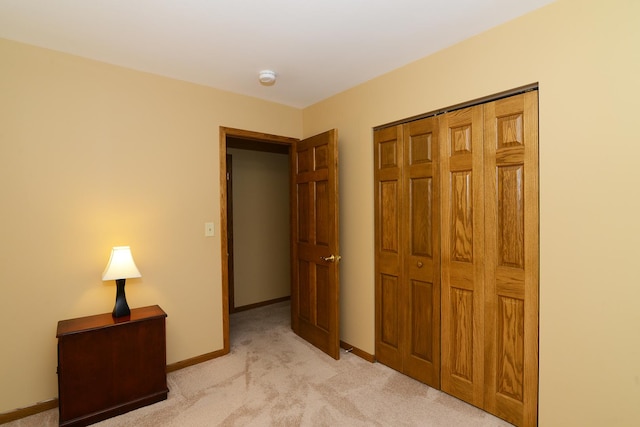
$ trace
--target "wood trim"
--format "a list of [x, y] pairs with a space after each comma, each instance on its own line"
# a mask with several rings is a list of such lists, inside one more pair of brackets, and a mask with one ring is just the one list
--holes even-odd
[[228, 241], [227, 237], [228, 233], [227, 220], [227, 202], [226, 157], [227, 153], [226, 144], [227, 129], [220, 126], [219, 135], [219, 158], [220, 164], [219, 168], [220, 190], [220, 230], [221, 252], [221, 274], [222, 308], [223, 344], [223, 348], [224, 354], [229, 353], [230, 349], [229, 332], [229, 295], [228, 282], [229, 284], [228, 257]]
[[[37, 403], [31, 406], [14, 410], [0, 414], [0, 425], [14, 421], [49, 410], [57, 408], [59, 403], [58, 398], [53, 398], [53, 399]], [[228, 351], [223, 349], [204, 354], [191, 358], [167, 365], [166, 370], [167, 373], [172, 372], [214, 359], [228, 354]]]
[[[33, 415], [49, 410], [54, 409], [58, 407], [58, 399], [55, 398], [27, 407], [0, 414], [0, 424], [3, 424], [21, 419]], [[169, 373], [205, 362], [228, 354], [228, 351], [223, 349], [208, 353], [170, 364], [166, 365], [166, 372]], [[372, 363], [375, 363], [375, 357], [368, 353], [345, 342], [341, 341], [340, 347]], [[289, 297], [274, 299], [271, 303], [274, 303], [288, 300]]]
[[188, 367], [204, 362], [223, 356], [229, 353], [229, 351], [225, 351], [225, 349], [221, 349], [213, 352], [207, 353], [184, 360], [167, 365], [166, 371], [167, 373], [172, 372]]
[[228, 219], [227, 202], [226, 165], [227, 143], [227, 138], [234, 138], [234, 148], [241, 148], [240, 143], [237, 139], [241, 139], [248, 140], [247, 145], [255, 145], [256, 141], [268, 144], [278, 144], [287, 146], [291, 154], [291, 149], [299, 140], [295, 138], [281, 136], [221, 126], [219, 129], [219, 157], [220, 165], [219, 169], [220, 187], [220, 230], [221, 252], [221, 273], [223, 332], [223, 354], [230, 353], [229, 326], [229, 282], [228, 259], [228, 230], [227, 223]]
[[[224, 134], [225, 138], [224, 142], [226, 143], [226, 138], [227, 136], [234, 139], [241, 139], [273, 144], [292, 145], [300, 139], [276, 135], [233, 128], [220, 126], [221, 135]], [[234, 144], [234, 148], [243, 148]]]
[[[233, 156], [230, 154], [226, 154], [226, 191], [227, 201], [226, 205], [227, 211], [227, 221], [225, 222], [226, 230], [225, 236], [227, 240], [227, 264], [226, 262], [228, 282], [227, 280], [228, 301], [229, 313], [235, 313], [235, 284], [234, 280], [235, 276], [234, 243], [233, 203]], [[229, 148], [229, 144], [227, 142], [227, 148]]]
[[0, 414], [0, 424], [10, 423], [8, 422], [14, 421], [33, 415], [49, 410], [54, 409], [58, 407], [58, 398], [53, 398], [53, 399], [41, 402], [39, 402], [34, 405], [27, 407], [18, 409]]
[[348, 352], [360, 357], [365, 360], [374, 364], [376, 360], [374, 355], [368, 353], [362, 350], [343, 341], [340, 341], [340, 347]]
[[282, 297], [265, 301], [260, 302], [246, 305], [234, 308], [234, 313], [238, 312], [266, 306], [273, 304], [290, 300], [292, 298], [289, 296], [284, 296], [286, 297]]
[[231, 148], [254, 151], [282, 154], [288, 154], [289, 150], [289, 146], [284, 144], [273, 143], [237, 138], [238, 137], [227, 136], [226, 142], [227, 148]]

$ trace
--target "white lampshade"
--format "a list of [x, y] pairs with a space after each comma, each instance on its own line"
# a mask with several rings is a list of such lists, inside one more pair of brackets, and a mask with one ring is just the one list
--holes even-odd
[[102, 278], [103, 281], [142, 277], [134, 262], [129, 246], [116, 246], [118, 247], [113, 247], [110, 259], [104, 272]]

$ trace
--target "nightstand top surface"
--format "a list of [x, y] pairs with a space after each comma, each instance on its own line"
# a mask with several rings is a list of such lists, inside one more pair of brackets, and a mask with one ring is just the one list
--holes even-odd
[[118, 318], [113, 318], [111, 313], [107, 313], [65, 320], [59, 321], [58, 324], [56, 337], [59, 338], [63, 336], [117, 325], [125, 323], [137, 322], [154, 318], [167, 317], [167, 314], [157, 305], [131, 309], [131, 315]]

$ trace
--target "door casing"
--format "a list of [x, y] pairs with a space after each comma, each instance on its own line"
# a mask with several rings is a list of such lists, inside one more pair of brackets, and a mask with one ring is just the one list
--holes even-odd
[[232, 139], [236, 141], [243, 140], [240, 144], [245, 144], [246, 149], [258, 149], [262, 151], [270, 151], [279, 152], [285, 146], [291, 155], [291, 149], [299, 139], [225, 127], [220, 127], [219, 151], [220, 167], [220, 223], [221, 257], [222, 297], [223, 323], [223, 355], [230, 352], [229, 325], [229, 283], [230, 279], [229, 264], [228, 218], [227, 203], [228, 198], [227, 189], [227, 172], [226, 161], [228, 140]]
[[[306, 224], [316, 223], [315, 218], [318, 209], [323, 207], [331, 211], [326, 214], [332, 219], [326, 236], [328, 245], [326, 249], [333, 252], [337, 258], [334, 263], [321, 262], [332, 273], [328, 281], [329, 296], [323, 301], [330, 302], [327, 311], [330, 320], [328, 329], [324, 330], [321, 323], [316, 325], [315, 321], [309, 322], [304, 316], [300, 316], [300, 305], [298, 301], [292, 301], [292, 329], [299, 335], [334, 358], [339, 359], [339, 304], [338, 300], [339, 278], [338, 270], [339, 252], [338, 217], [337, 160], [337, 131], [334, 129], [301, 141], [293, 138], [224, 127], [220, 127], [220, 214], [222, 296], [223, 318], [223, 346], [222, 355], [230, 352], [229, 314], [230, 310], [229, 293], [230, 274], [229, 265], [229, 221], [227, 185], [227, 145], [233, 140], [233, 147], [273, 152], [288, 152], [290, 164], [290, 191], [298, 191], [299, 184], [297, 180], [310, 174], [300, 170], [301, 165], [309, 163], [315, 172], [311, 173], [313, 184], [310, 188], [316, 188], [315, 180], [327, 174], [326, 183], [330, 184], [322, 204], [311, 209], [299, 210], [294, 197], [296, 193], [292, 195], [291, 215], [292, 227], [298, 227], [298, 218], [304, 210], [308, 215]], [[301, 287], [296, 282], [302, 277], [294, 266], [305, 251], [297, 240], [298, 232], [297, 228], [291, 232], [292, 286], [292, 300], [298, 296]], [[302, 158], [296, 150], [303, 147], [313, 155]], [[315, 275], [311, 274], [307, 284], [316, 290]], [[322, 168], [323, 160], [328, 162]], [[308, 294], [314, 297], [315, 291]], [[322, 256], [329, 256], [323, 251]], [[314, 221], [310, 221], [310, 217], [314, 217]], [[323, 339], [316, 339], [325, 335]]]

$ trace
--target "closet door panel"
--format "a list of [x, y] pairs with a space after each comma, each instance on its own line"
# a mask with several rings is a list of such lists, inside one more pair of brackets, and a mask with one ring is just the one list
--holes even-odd
[[381, 301], [380, 322], [380, 343], [395, 350], [399, 348], [401, 339], [400, 335], [399, 302], [400, 295], [399, 294], [400, 286], [398, 282], [398, 275], [380, 274], [380, 297]]
[[483, 184], [483, 110], [481, 105], [456, 111], [440, 116], [440, 129], [442, 190], [441, 195], [442, 215], [441, 219], [442, 237], [441, 245], [442, 291], [442, 347], [441, 378], [442, 390], [479, 407], [483, 406], [484, 364], [484, 342], [482, 325], [484, 320], [484, 223]]
[[440, 251], [439, 176], [438, 161], [439, 147], [438, 118], [432, 117], [412, 122], [404, 125], [404, 165], [403, 172], [404, 198], [402, 222], [404, 275], [407, 287], [406, 298], [403, 310], [405, 327], [403, 365], [404, 373], [435, 388], [440, 388]]
[[486, 215], [485, 344], [486, 351], [485, 368], [485, 409], [517, 425], [535, 425], [537, 421], [538, 309], [538, 217], [537, 91], [524, 94], [485, 104], [485, 177]]
[[374, 135], [375, 158], [376, 250], [376, 357], [384, 364], [496, 415], [516, 425], [537, 425], [538, 383], [538, 339], [539, 283], [538, 119], [537, 90], [491, 102], [376, 131]]
[[376, 296], [376, 357], [380, 362], [402, 372], [403, 318], [404, 308], [402, 304], [405, 292], [403, 288], [401, 224], [403, 189], [401, 178], [403, 157], [402, 126], [395, 126], [374, 132], [374, 168], [376, 190], [374, 198], [376, 213], [375, 218]]

